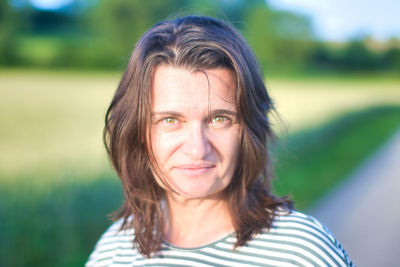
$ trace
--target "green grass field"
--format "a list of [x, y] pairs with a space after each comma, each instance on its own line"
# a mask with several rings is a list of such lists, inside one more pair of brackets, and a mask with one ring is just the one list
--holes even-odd
[[[120, 185], [106, 158], [101, 138], [105, 110], [118, 83], [119, 74], [13, 70], [0, 70], [0, 214], [0, 228], [3, 234], [0, 240], [0, 266], [82, 266], [98, 237], [109, 223], [106, 215], [118, 208], [122, 200]], [[274, 181], [278, 194], [291, 194], [300, 208], [304, 209], [336, 185], [367, 156], [379, 147], [400, 125], [400, 80], [393, 78], [385, 80], [359, 77], [340, 79], [329, 78], [309, 79], [303, 77], [296, 79], [270, 78], [267, 83], [286, 128], [275, 119], [276, 128], [281, 138], [273, 150], [277, 159], [276, 170], [278, 178]]]
[[297, 208], [304, 210], [331, 190], [350, 174], [353, 169], [376, 150], [396, 131], [400, 130], [400, 106], [382, 106], [354, 112], [334, 119], [328, 123], [291, 134], [277, 143], [274, 149], [277, 160], [276, 169], [277, 178], [274, 185], [277, 193], [281, 195], [291, 195], [294, 200]]
[[69, 169], [73, 169], [78, 172], [94, 172], [101, 168], [108, 168], [101, 139], [104, 117], [107, 106], [118, 83], [118, 76], [107, 73], [82, 73], [44, 72], [30, 71], [26, 72], [14, 71], [0, 71], [0, 122], [2, 126], [0, 134], [0, 150], [4, 152], [0, 157], [0, 171], [2, 178], [7, 177], [25, 176], [32, 173], [43, 174], [43, 178], [53, 179], [52, 175], [58, 175]]

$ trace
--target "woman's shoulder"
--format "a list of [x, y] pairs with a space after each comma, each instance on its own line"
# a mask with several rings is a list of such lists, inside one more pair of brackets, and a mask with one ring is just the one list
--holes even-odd
[[123, 223], [123, 219], [120, 219], [112, 224], [101, 236], [97, 243], [86, 264], [86, 266], [107, 266], [116, 259], [114, 258], [122, 255], [118, 254], [127, 254], [124, 252], [129, 252], [130, 256], [134, 256], [130, 254], [132, 254], [133, 243], [134, 233], [133, 229], [129, 229], [125, 230], [121, 229]]
[[331, 235], [327, 227], [323, 225], [320, 221], [313, 217], [307, 214], [295, 210], [277, 209], [274, 214], [273, 228], [280, 229], [284, 229], [289, 227], [299, 229], [309, 230], [313, 230], [326, 234]]
[[255, 237], [255, 240], [262, 243], [266, 246], [272, 246], [282, 253], [292, 254], [295, 257], [303, 258], [310, 261], [319, 266], [353, 266], [353, 264], [345, 251], [341, 245], [324, 225], [316, 219], [306, 214], [297, 211], [280, 209], [276, 211], [273, 223], [270, 229], [264, 231]]
[[337, 240], [333, 236], [327, 228], [319, 221], [315, 218], [311, 216], [301, 212], [293, 210], [276, 210], [274, 220], [270, 231], [271, 233], [282, 234], [286, 233], [290, 236], [297, 237], [309, 237], [310, 235], [316, 238], [322, 239], [326, 239], [333, 243], [338, 244]]

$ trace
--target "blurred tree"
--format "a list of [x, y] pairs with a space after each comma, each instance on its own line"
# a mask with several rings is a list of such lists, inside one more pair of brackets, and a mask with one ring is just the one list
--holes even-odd
[[377, 57], [370, 51], [366, 47], [362, 40], [354, 40], [349, 43], [345, 49], [343, 54], [339, 62], [340, 67], [347, 69], [353, 69], [363, 70], [374, 69], [379, 65], [379, 61]]
[[192, 13], [202, 14], [216, 17], [222, 19], [231, 23], [236, 27], [241, 30], [244, 28], [245, 20], [247, 14], [254, 6], [261, 5], [265, 5], [265, 0], [205, 0], [201, 1], [192, 1], [190, 7], [188, 11]]
[[306, 17], [291, 13], [270, 9], [266, 0], [204, 0], [200, 1], [180, 0], [149, 0], [145, 1], [133, 0], [115, 0], [111, 1], [87, 0], [73, 0], [67, 5], [57, 10], [46, 11], [33, 8], [29, 0], [0, 0], [0, 65], [8, 66], [12, 65], [42, 67], [114, 68], [123, 68], [138, 38], [156, 22], [174, 16], [190, 14], [202, 14], [214, 16], [230, 22], [242, 32], [255, 51], [262, 65], [268, 72], [293, 70], [298, 71], [321, 69], [336, 70], [379, 70], [400, 69], [400, 48], [398, 40], [389, 41], [394, 44], [382, 51], [376, 51], [367, 45], [365, 38], [352, 41], [340, 47], [333, 46], [329, 43], [315, 41], [311, 28], [310, 22]]
[[383, 60], [389, 67], [389, 69], [393, 70], [398, 73], [400, 73], [400, 39], [394, 37], [389, 40], [389, 45], [391, 47], [387, 50], [383, 56]]
[[384, 60], [387, 64], [389, 67], [389, 69], [391, 69], [399, 73], [400, 73], [400, 48], [396, 47], [392, 47], [386, 52], [384, 56]]
[[91, 58], [99, 65], [121, 66], [121, 62], [126, 61], [135, 43], [142, 34], [150, 27], [157, 22], [175, 16], [191, 14], [199, 14], [215, 16], [233, 23], [237, 28], [242, 28], [241, 22], [250, 8], [261, 3], [265, 3], [264, 0], [208, 0], [200, 1], [178, 0], [163, 1], [159, 0], [149, 0], [144, 2], [137, 0], [116, 0], [114, 1], [100, 1], [89, 13], [89, 22], [95, 34], [99, 38], [96, 42], [97, 50], [102, 50], [102, 53]]
[[18, 28], [21, 22], [18, 18], [18, 14], [10, 6], [8, 0], [0, 0], [0, 65], [13, 65], [16, 60], [15, 45], [16, 47], [16, 40], [18, 32]]
[[399, 70], [400, 62], [400, 47], [389, 43], [386, 48], [375, 49], [369, 48], [367, 44], [372, 40], [368, 37], [363, 37], [362, 39], [354, 40], [339, 46], [327, 43], [319, 43], [310, 57], [310, 62], [314, 67], [331, 70], [350, 71], [378, 71]]
[[138, 0], [115, 0], [111, 1], [99, 1], [97, 6], [89, 12], [91, 28], [99, 38], [97, 44], [102, 52], [97, 55], [99, 61], [107, 62], [112, 66], [120, 66], [122, 62], [126, 61], [135, 43], [138, 39], [147, 29], [160, 20], [166, 19], [169, 16], [183, 10], [189, 6], [190, 1], [186, 0], [175, 0], [171, 1], [153, 0], [140, 1]]
[[297, 68], [303, 67], [313, 48], [311, 26], [307, 18], [287, 12], [277, 11], [269, 9], [267, 5], [263, 4], [259, 4], [254, 6], [247, 14], [246, 19], [246, 27], [244, 30], [244, 34], [257, 55], [262, 65], [269, 71], [278, 69]]

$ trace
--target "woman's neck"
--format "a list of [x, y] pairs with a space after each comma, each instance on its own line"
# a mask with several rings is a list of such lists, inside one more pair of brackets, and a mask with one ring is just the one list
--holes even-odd
[[167, 213], [164, 234], [165, 240], [176, 246], [185, 247], [196, 247], [208, 244], [225, 236], [234, 231], [234, 229], [226, 200], [219, 198], [196, 199], [184, 200], [171, 196], [167, 196]]

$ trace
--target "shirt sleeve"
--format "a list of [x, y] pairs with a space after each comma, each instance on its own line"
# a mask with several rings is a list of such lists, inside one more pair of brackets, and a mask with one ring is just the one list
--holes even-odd
[[329, 264], [326, 266], [355, 266], [343, 247], [340, 243], [332, 234], [326, 226], [316, 219], [311, 216], [298, 212], [292, 212], [294, 217], [297, 217], [301, 220], [302, 224], [306, 226], [305, 230], [314, 236], [315, 240], [310, 246], [315, 246], [315, 251], [322, 257], [329, 260]]
[[94, 250], [90, 255], [85, 265], [87, 267], [94, 267], [107, 266], [111, 265], [116, 254], [120, 246], [121, 242], [123, 242], [126, 237], [123, 231], [119, 231], [122, 224], [122, 219], [112, 224], [102, 235], [95, 246]]

